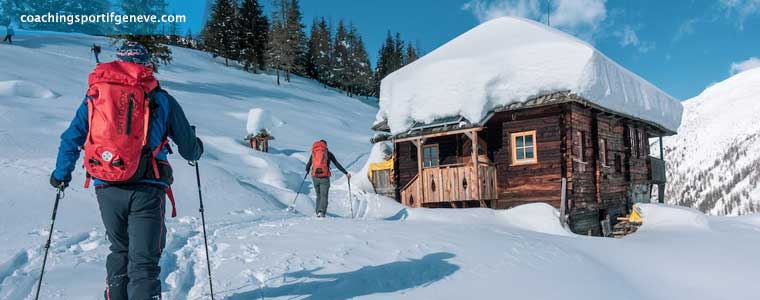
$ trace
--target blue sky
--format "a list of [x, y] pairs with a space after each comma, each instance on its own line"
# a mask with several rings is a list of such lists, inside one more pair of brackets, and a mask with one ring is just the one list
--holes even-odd
[[[686, 99], [695, 96], [710, 84], [720, 81], [745, 68], [760, 65], [760, 4], [759, 0], [552, 0], [551, 21], [553, 26], [577, 36], [591, 43], [612, 59], [680, 99]], [[484, 21], [502, 15], [515, 15], [546, 22], [547, 0], [336, 0], [300, 0], [307, 27], [313, 18], [323, 16], [336, 23], [340, 19], [353, 22], [362, 34], [374, 63], [378, 50], [388, 30], [401, 33], [403, 38], [418, 42], [428, 52]], [[202, 23], [204, 1], [169, 0], [173, 8], [187, 14], [194, 32], [198, 32]], [[265, 7], [271, 2], [263, 0]]]

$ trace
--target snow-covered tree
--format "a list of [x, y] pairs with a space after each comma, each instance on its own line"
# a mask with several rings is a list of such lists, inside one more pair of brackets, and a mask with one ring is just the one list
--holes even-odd
[[263, 7], [259, 4], [258, 0], [243, 0], [238, 15], [239, 24], [238, 31], [238, 35], [240, 39], [240, 58], [243, 63], [246, 70], [253, 70], [254, 74], [258, 70], [264, 70], [266, 66], [266, 50], [269, 37], [269, 22], [263, 11]]
[[332, 64], [333, 84], [334, 86], [344, 90], [348, 90], [349, 83], [351, 75], [348, 67], [349, 53], [348, 46], [349, 48], [348, 32], [342, 19], [340, 20], [337, 29], [332, 49], [333, 49], [332, 56]]
[[326, 85], [332, 80], [332, 68], [331, 64], [332, 42], [331, 31], [324, 18], [321, 18], [318, 22], [316, 18], [311, 27], [311, 31], [308, 43], [306, 71], [306, 75], [317, 80]]
[[217, 0], [212, 9], [211, 17], [206, 24], [202, 33], [203, 42], [206, 50], [217, 56], [224, 57], [226, 65], [229, 65], [229, 59], [237, 60], [239, 55], [238, 48], [238, 35], [236, 15], [236, 2], [233, 0]]

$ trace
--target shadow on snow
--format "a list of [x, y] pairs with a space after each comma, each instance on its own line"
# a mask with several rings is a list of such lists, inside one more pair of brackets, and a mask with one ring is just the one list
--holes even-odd
[[286, 283], [277, 287], [266, 287], [246, 292], [239, 293], [226, 297], [225, 300], [259, 299], [261, 295], [268, 298], [306, 296], [301, 300], [345, 300], [380, 293], [391, 293], [403, 290], [429, 285], [455, 273], [460, 267], [447, 261], [455, 256], [453, 253], [439, 252], [429, 254], [419, 259], [412, 259], [373, 266], [366, 266], [354, 271], [330, 274], [315, 274], [322, 269], [320, 268], [289, 273], [283, 275], [284, 279], [293, 278], [301, 281], [293, 283]]

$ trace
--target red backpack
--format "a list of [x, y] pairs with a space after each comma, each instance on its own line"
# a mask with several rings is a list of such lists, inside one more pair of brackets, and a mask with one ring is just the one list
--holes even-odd
[[[122, 62], [112, 62], [98, 65], [89, 77], [89, 88], [87, 93], [88, 117], [89, 129], [84, 147], [85, 152], [84, 163], [88, 175], [108, 182], [128, 182], [139, 178], [146, 171], [138, 172], [138, 169], [146, 169], [148, 161], [144, 157], [144, 150], [147, 146], [150, 115], [150, 100], [146, 94], [159, 86], [151, 69], [137, 64]], [[162, 149], [163, 143], [157, 149]], [[85, 185], [89, 184], [89, 179]]]
[[330, 177], [331, 175], [329, 167], [329, 154], [326, 141], [321, 140], [314, 143], [312, 147], [312, 177], [316, 177], [321, 178]]

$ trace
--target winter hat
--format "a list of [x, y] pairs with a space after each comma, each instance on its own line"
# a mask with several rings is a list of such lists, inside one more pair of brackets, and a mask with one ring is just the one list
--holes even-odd
[[129, 62], [143, 65], [148, 67], [152, 67], [151, 55], [146, 48], [137, 42], [131, 41], [127, 41], [122, 44], [117, 50], [116, 55], [118, 59], [125, 62]]

